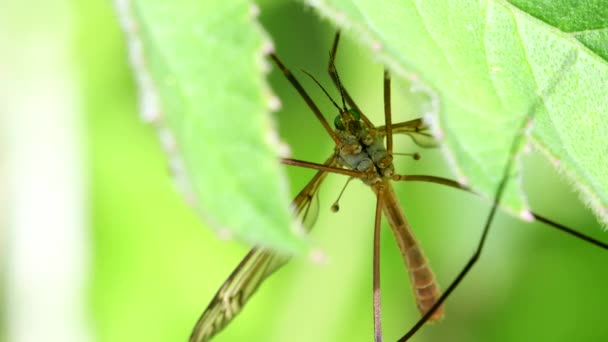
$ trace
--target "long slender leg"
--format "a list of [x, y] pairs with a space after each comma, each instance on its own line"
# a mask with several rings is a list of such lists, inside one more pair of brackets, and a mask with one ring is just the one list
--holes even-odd
[[[423, 120], [420, 118], [416, 118], [418, 119], [414, 119], [399, 123], [392, 123], [392, 130], [393, 134], [398, 133], [416, 133], [429, 128], [423, 124]], [[385, 135], [387, 131], [386, 126], [382, 125], [383, 126], [377, 126], [376, 129], [380, 134]]]
[[[397, 203], [392, 187], [387, 182], [387, 189], [379, 188], [377, 194], [379, 198], [379, 202], [383, 201], [386, 195], [385, 213], [393, 231], [397, 233], [395, 237], [405, 259], [412, 284], [417, 305], [422, 314], [425, 314], [440, 296], [439, 287], [432, 271], [423, 253], [421, 248], [417, 243], [412, 232], [408, 230], [408, 225], [404, 214]], [[383, 86], [384, 98], [385, 129], [386, 135], [388, 158], [392, 160], [393, 146], [392, 135], [391, 95], [390, 78], [389, 72], [385, 69]], [[439, 320], [443, 315], [443, 308], [437, 307], [429, 318], [431, 320]]]
[[[501, 198], [509, 178], [509, 174], [520, 142], [523, 138], [520, 136], [514, 140], [510, 150], [509, 157], [504, 169], [501, 181], [498, 186], [490, 212], [487, 218], [477, 247], [474, 253], [470, 259], [454, 280], [426, 314], [398, 341], [401, 342], [409, 340], [431, 317], [436, 309], [439, 308], [444, 301], [459, 284], [478, 260], [484, 246], [489, 231]], [[529, 117], [524, 121], [527, 125]], [[526, 127], [523, 125], [522, 130]]]
[[[536, 213], [532, 212], [533, 217], [547, 226], [572, 236], [573, 237], [586, 242], [603, 249], [608, 249], [608, 243], [603, 242], [556, 222]], [[477, 195], [480, 195], [467, 187], [453, 180], [441, 177], [425, 175], [393, 175], [393, 180], [398, 181], [419, 181], [439, 184], [451, 187]]]
[[393, 142], [391, 110], [391, 89], [390, 76], [389, 72], [385, 69], [384, 74], [383, 90], [384, 96], [384, 107], [385, 119], [386, 141], [386, 149], [389, 155], [392, 156], [393, 150]]
[[608, 249], [608, 244], [595, 239], [572, 229], [539, 215], [532, 212], [533, 217], [537, 220], [544, 223], [550, 227], [551, 227], [568, 234], [574, 237], [592, 244], [596, 246], [604, 249]]
[[377, 194], [377, 202], [375, 216], [373, 251], [373, 296], [374, 318], [374, 342], [382, 342], [381, 311], [381, 298], [380, 275], [380, 243], [381, 223], [383, 203], [383, 197], [380, 190]]
[[371, 121], [367, 117], [349, 94], [345, 87], [340, 84], [335, 66], [335, 60], [340, 37], [340, 31], [337, 31], [334, 40], [332, 48], [330, 55], [328, 66], [328, 72], [333, 82], [338, 89], [341, 89], [341, 94], [343, 94], [347, 102], [351, 107], [355, 109], [361, 114], [361, 118], [368, 127], [375, 127]]
[[383, 197], [380, 191], [376, 194], [376, 220], [374, 224], [374, 302], [374, 342], [382, 342], [382, 304], [380, 296], [380, 234], [382, 226], [382, 215]]
[[320, 164], [301, 160], [286, 158], [280, 159], [283, 164], [296, 166], [306, 168], [329, 172], [332, 173], [340, 174], [356, 178], [363, 179], [369, 178], [369, 176], [374, 176], [375, 172], [373, 174], [369, 175], [363, 172], [354, 170], [340, 168], [324, 164]]
[[[477, 247], [474, 253], [470, 259], [454, 280], [431, 308], [399, 341], [406, 341], [418, 331], [431, 317], [434, 311], [438, 309], [445, 300], [464, 278], [470, 270], [477, 262], [482, 251], [493, 220], [504, 191], [509, 180], [509, 175], [520, 145], [524, 138], [525, 134], [518, 134], [511, 143], [507, 160], [502, 173], [501, 180], [497, 187], [492, 205], [483, 228], [482, 234]], [[544, 94], [546, 98], [552, 93], [560, 81], [566, 68], [575, 63], [578, 55], [574, 54], [569, 56], [563, 61], [560, 72], [557, 73]], [[519, 132], [525, 132], [527, 124], [530, 124], [539, 106], [541, 105], [543, 97], [539, 96], [535, 102], [531, 105], [520, 128]]]
[[[391, 123], [391, 128], [392, 134], [405, 134], [411, 137], [414, 143], [421, 147], [428, 148], [435, 148], [439, 146], [439, 142], [428, 132], [429, 128], [428, 126], [424, 124], [422, 118], [416, 119], [398, 123]], [[378, 126], [376, 129], [380, 136], [384, 137], [387, 133], [387, 126]]]
[[473, 193], [478, 194], [473, 191], [467, 187], [453, 180], [441, 177], [426, 175], [400, 175], [396, 174], [392, 176], [392, 180], [397, 181], [420, 181], [427, 182], [444, 185], [462, 190]]
[[312, 111], [323, 126], [327, 132], [337, 145], [340, 143], [340, 139], [333, 130], [321, 112], [314, 102], [307, 93], [299, 82], [291, 72], [284, 65], [277, 56], [273, 53], [271, 53], [270, 56], [277, 66], [292, 85], [293, 85]]

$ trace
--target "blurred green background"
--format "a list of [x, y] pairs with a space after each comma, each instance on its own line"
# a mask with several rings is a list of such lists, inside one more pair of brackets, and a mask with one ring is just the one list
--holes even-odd
[[[85, 121], [84, 141], [89, 194], [90, 264], [87, 293], [92, 339], [99, 341], [186, 341], [196, 320], [227, 276], [248, 250], [234, 241], [219, 241], [187, 206], [174, 187], [154, 128], [143, 123], [138, 116], [133, 78], [127, 62], [125, 43], [111, 4], [105, 0], [71, 1], [73, 46], [72, 55]], [[608, 255], [603, 251], [539, 224], [529, 224], [499, 213], [480, 262], [447, 301], [445, 321], [422, 329], [413, 341], [607, 341], [608, 326], [603, 323], [601, 310], [608, 306], [608, 297], [602, 292], [608, 286], [608, 277], [603, 268]], [[353, 182], [344, 194], [339, 214], [328, 210], [346, 179], [330, 175], [321, 191], [321, 204], [313, 238], [329, 257], [325, 266], [313, 265], [307, 259], [295, 260], [265, 283], [240, 316], [215, 341], [370, 341], [372, 337], [371, 256], [374, 202], [373, 194], [359, 182]], [[395, 184], [409, 219], [444, 289], [473, 252], [490, 204], [469, 194], [431, 184]], [[335, 29], [300, 4], [267, 0], [260, 2], [262, 24], [274, 38], [276, 52], [296, 74], [324, 110], [332, 114], [334, 109], [312, 82], [304, 78], [301, 68], [311, 73], [329, 88], [325, 65]], [[608, 239], [594, 219], [547, 163], [534, 154], [525, 157], [526, 169], [525, 182], [532, 208], [537, 212], [604, 240]], [[331, 152], [331, 143], [308, 109], [280, 73], [273, 70], [268, 79], [283, 105], [276, 117], [282, 138], [290, 144], [294, 158], [322, 162]], [[382, 243], [383, 324], [386, 341], [395, 341], [418, 319], [405, 270], [389, 229], [384, 229]], [[346, 36], [341, 45], [337, 64], [343, 80], [364, 111], [380, 124], [382, 112], [382, 68]], [[398, 139], [396, 150], [403, 152], [420, 151], [424, 157], [418, 162], [405, 160], [397, 165], [401, 173], [451, 176], [438, 151], [421, 150], [406, 139]], [[394, 85], [396, 121], [417, 117], [407, 102], [406, 85]], [[312, 172], [289, 168], [293, 194], [303, 186]]]

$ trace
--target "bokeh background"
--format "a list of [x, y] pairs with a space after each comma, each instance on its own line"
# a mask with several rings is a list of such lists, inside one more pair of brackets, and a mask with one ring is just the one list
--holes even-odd
[[[68, 1], [55, 0], [46, 2], [8, 2], [9, 11], [1, 13], [3, 47], [0, 104], [5, 108], [0, 127], [1, 229], [1, 286], [0, 341], [186, 341], [196, 320], [218, 288], [248, 250], [236, 241], [219, 241], [182, 200], [173, 185], [154, 129], [138, 118], [133, 78], [127, 62], [125, 43], [110, 1]], [[607, 304], [606, 252], [541, 225], [525, 223], [505, 214], [498, 214], [481, 261], [447, 301], [445, 321], [422, 329], [414, 341], [607, 341], [608, 327], [602, 318]], [[268, 280], [230, 327], [219, 335], [215, 341], [368, 341], [372, 340], [371, 256], [374, 202], [373, 193], [355, 181], [347, 189], [337, 215], [328, 210], [346, 179], [331, 175], [322, 189], [314, 240], [329, 256], [326, 265], [314, 265], [308, 259], [295, 260]], [[467, 193], [432, 184], [395, 184], [405, 211], [442, 285], [446, 287], [473, 252], [490, 204]], [[277, 55], [302, 78], [301, 68], [317, 76], [324, 85], [331, 86], [326, 71], [328, 53], [335, 29], [297, 2], [260, 0], [260, 20], [274, 39]], [[533, 210], [605, 241], [608, 237], [566, 184], [544, 160], [533, 154], [525, 157], [525, 185]], [[282, 138], [290, 144], [295, 158], [321, 162], [331, 153], [331, 143], [300, 98], [279, 73], [273, 70], [268, 79], [283, 105], [276, 117]], [[418, 318], [405, 270], [389, 229], [384, 229], [382, 240], [383, 321], [386, 341], [399, 338]], [[345, 35], [337, 60], [342, 79], [366, 113], [381, 123], [382, 68]], [[402, 152], [421, 151], [423, 160], [416, 162], [405, 159], [397, 165], [401, 173], [451, 175], [438, 150], [423, 150], [400, 138], [396, 147]], [[418, 116], [407, 100], [407, 85], [394, 84], [397, 121]], [[306, 183], [311, 171], [287, 169], [294, 194]], [[304, 84], [325, 111], [334, 112], [329, 103], [311, 81]]]

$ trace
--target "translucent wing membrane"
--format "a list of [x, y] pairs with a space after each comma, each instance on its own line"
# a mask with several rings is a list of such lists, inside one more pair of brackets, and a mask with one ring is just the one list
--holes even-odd
[[[289, 260], [288, 256], [280, 255], [264, 248], [253, 248], [245, 257], [220, 288], [197, 323], [190, 338], [190, 342], [201, 342], [209, 340], [226, 326], [235, 316], [239, 314], [245, 304], [259, 287], [261, 283]], [[327, 173], [319, 170], [315, 175], [295, 198], [292, 204], [297, 215], [301, 220], [306, 228], [310, 230], [316, 219], [316, 211], [313, 203], [318, 200], [316, 194]], [[334, 157], [332, 156], [324, 163], [329, 166], [334, 166]]]
[[207, 341], [228, 324], [241, 310], [245, 303], [257, 289], [262, 281], [285, 263], [289, 258], [280, 256], [263, 249], [254, 248], [247, 255], [222, 286], [198, 321], [189, 341], [196, 342]]
[[[319, 205], [318, 190], [327, 173], [323, 171], [319, 171], [299, 193], [292, 202], [296, 216], [308, 231], [310, 231], [316, 222], [318, 215]], [[335, 158], [333, 155], [324, 162], [324, 165], [335, 167]]]

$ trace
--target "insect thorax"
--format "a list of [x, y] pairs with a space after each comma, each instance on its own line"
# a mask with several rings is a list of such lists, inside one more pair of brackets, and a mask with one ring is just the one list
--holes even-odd
[[348, 123], [343, 131], [338, 128], [335, 130], [342, 143], [336, 146], [336, 155], [338, 160], [341, 165], [349, 169], [365, 172], [369, 175], [367, 178], [361, 178], [363, 182], [370, 185], [391, 177], [394, 172], [394, 168], [391, 157], [386, 150], [383, 139], [374, 129], [369, 129], [363, 126], [361, 121], [357, 120], [353, 120]]

